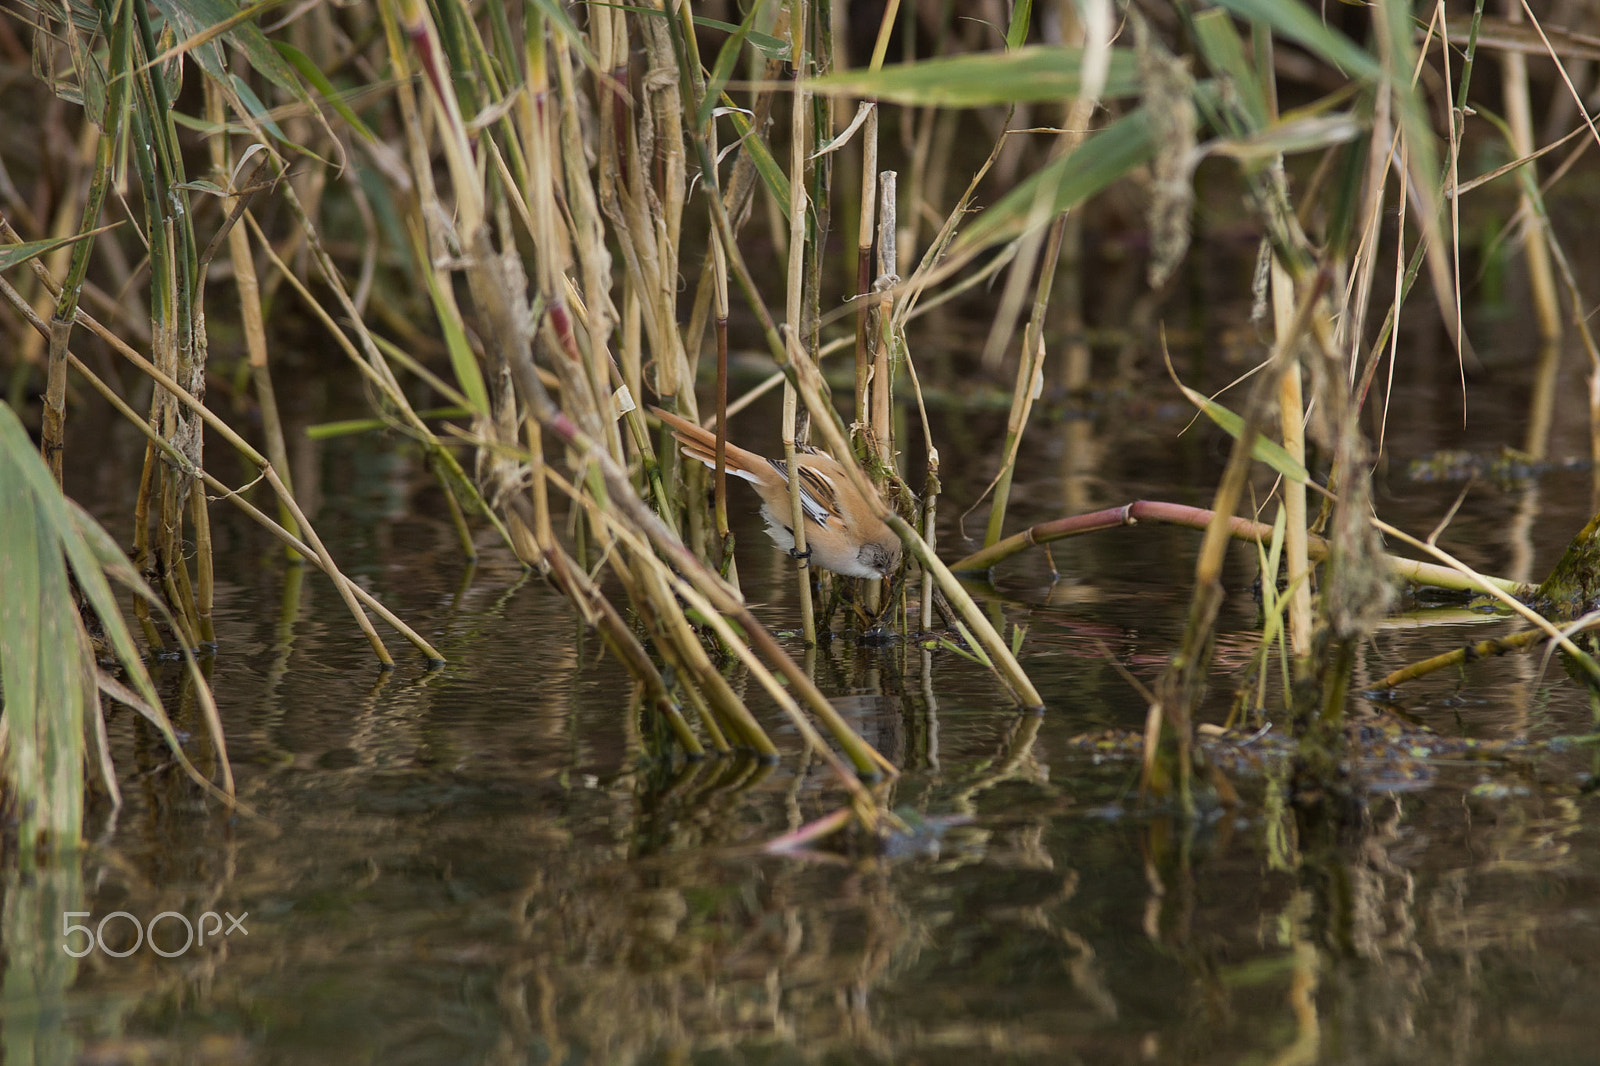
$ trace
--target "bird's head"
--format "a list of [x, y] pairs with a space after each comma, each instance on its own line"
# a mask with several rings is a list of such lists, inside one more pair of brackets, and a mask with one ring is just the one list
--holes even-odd
[[863, 568], [874, 572], [883, 579], [890, 579], [900, 566], [902, 551], [898, 538], [885, 540], [863, 542], [856, 557]]

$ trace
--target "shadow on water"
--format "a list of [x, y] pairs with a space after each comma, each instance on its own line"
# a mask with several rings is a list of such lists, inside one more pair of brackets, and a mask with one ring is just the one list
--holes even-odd
[[[322, 503], [318, 524], [347, 568], [438, 644], [451, 664], [379, 673], [322, 579], [304, 574], [236, 514], [217, 512], [219, 654], [210, 664], [243, 798], [262, 818], [230, 818], [195, 794], [137, 718], [120, 711], [111, 722], [119, 766], [135, 767], [120, 817], [98, 811], [84, 868], [7, 882], [6, 1058], [93, 1062], [1238, 1062], [1583, 1062], [1592, 1055], [1600, 883], [1585, 751], [1478, 762], [1422, 756], [1404, 780], [1379, 781], [1361, 825], [1330, 845], [1300, 841], [1270, 746], [1229, 770], [1247, 802], [1188, 823], [1136, 807], [1137, 761], [1101, 738], [1142, 726], [1145, 704], [1121, 672], [1150, 682], [1178, 639], [1196, 538], [1189, 530], [1138, 528], [1055, 545], [1056, 581], [1040, 556], [999, 571], [991, 608], [1028, 627], [1023, 659], [1050, 706], [1044, 717], [1018, 717], [982, 669], [949, 650], [835, 640], [809, 661], [852, 724], [905, 770], [890, 800], [922, 832], [896, 851], [765, 856], [757, 846], [833, 809], [837, 790], [742, 674], [730, 676], [784, 749], [777, 767], [737, 759], [663, 763], [631, 682], [553, 592], [492, 551], [464, 575], [443, 510], [405, 447], [373, 437], [302, 447], [297, 475]], [[1214, 478], [1224, 447], [1173, 412], [1057, 421], [1030, 437], [1015, 498], [1018, 523], [1146, 496], [1187, 501]], [[1362, 705], [1374, 731], [1403, 719], [1455, 737], [1538, 739], [1590, 731], [1583, 695], [1532, 658], [1504, 658], [1416, 686], [1399, 705]], [[1538, 482], [1471, 493], [1447, 535], [1454, 549], [1484, 570], [1546, 569], [1584, 515], [1585, 475], [1555, 471]], [[1370, 683], [1394, 667], [1507, 626], [1492, 616], [1456, 611], [1397, 616], [1363, 650], [1357, 676]], [[1221, 721], [1255, 638], [1249, 551], [1234, 549], [1209, 720]], [[741, 569], [763, 619], [782, 630], [794, 611], [787, 565], [741, 512]], [[1417, 482], [1391, 471], [1381, 504], [1397, 523], [1425, 531], [1451, 506], [1460, 486]], [[1425, 454], [1449, 440], [1418, 423], [1393, 430], [1394, 454]], [[988, 471], [947, 462], [949, 498], [974, 499]], [[241, 924], [184, 948], [182, 923], [210, 913]], [[999, 415], [947, 427], [980, 443], [1000, 432]], [[166, 671], [169, 704], [195, 724], [176, 670]], [[1075, 455], [1088, 446], [1101, 458], [1089, 481]], [[80, 960], [87, 933], [59, 934], [75, 921], [101, 932]], [[1475, 418], [1514, 419], [1484, 397]]]

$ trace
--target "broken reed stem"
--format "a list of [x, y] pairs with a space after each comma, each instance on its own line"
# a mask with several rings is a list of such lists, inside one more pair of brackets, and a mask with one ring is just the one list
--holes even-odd
[[879, 272], [873, 286], [874, 294], [870, 299], [876, 327], [872, 338], [873, 360], [871, 391], [871, 439], [886, 482], [888, 472], [893, 470], [895, 450], [892, 419], [894, 340], [891, 333], [893, 298], [887, 294], [899, 283], [897, 241], [897, 172], [886, 170], [879, 174], [878, 247]]
[[[899, 283], [897, 243], [897, 172], [885, 170], [878, 177], [879, 199], [877, 237], [879, 272], [868, 300], [872, 327], [872, 369], [869, 387], [871, 418], [868, 440], [875, 461], [869, 466], [875, 486], [881, 491], [888, 487], [895, 473], [895, 453], [892, 413], [893, 389], [893, 367], [897, 338], [894, 333], [893, 297], [889, 295]], [[864, 586], [865, 609], [870, 616], [879, 613], [883, 588], [882, 579], [869, 579]]]
[[857, 427], [864, 427], [870, 421], [869, 386], [871, 372], [870, 327], [872, 310], [871, 279], [872, 245], [877, 202], [876, 194], [879, 110], [876, 103], [867, 103], [869, 110], [861, 132], [862, 154], [861, 202], [858, 220], [856, 296], [857, 307], [855, 395], [854, 421]]
[[1458, 669], [1469, 663], [1533, 646], [1550, 639], [1548, 634], [1539, 629], [1525, 629], [1503, 637], [1491, 638], [1410, 664], [1383, 677], [1371, 687], [1379, 691], [1396, 688], [1402, 684], [1444, 669]]

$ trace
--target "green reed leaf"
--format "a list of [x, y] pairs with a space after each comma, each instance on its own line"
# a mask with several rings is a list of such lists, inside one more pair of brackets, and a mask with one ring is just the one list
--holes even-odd
[[1264, 23], [1279, 35], [1304, 47], [1352, 77], [1375, 80], [1382, 76], [1382, 66], [1375, 57], [1328, 24], [1310, 7], [1298, 0], [1215, 0], [1217, 5], [1244, 19]]
[[[977, 221], [956, 239], [949, 254], [955, 256], [1016, 238], [1031, 227], [1043, 224], [1060, 212], [1076, 206], [1151, 159], [1154, 152], [1148, 114], [1141, 107], [1084, 141], [1076, 150], [1045, 165], [978, 217]], [[1041, 215], [1036, 210], [1039, 197], [1044, 196], [1047, 209]]]
[[24, 263], [54, 250], [86, 239], [115, 228], [122, 224], [119, 222], [67, 237], [34, 241], [0, 246], [0, 270], [4, 270]]
[[[810, 90], [823, 95], [852, 95], [909, 105], [965, 108], [1014, 103], [1059, 101], [1074, 96], [1080, 91], [1083, 49], [1059, 46], [1030, 46], [1011, 51], [934, 58], [884, 67], [877, 71], [854, 69], [824, 76], [807, 83]], [[1108, 99], [1136, 94], [1140, 87], [1137, 60], [1131, 49], [1113, 49], [1101, 98]]]
[[[1252, 456], [1288, 479], [1302, 483], [1310, 481], [1310, 472], [1280, 445], [1258, 432], [1252, 444]], [[1228, 434], [1237, 440], [1245, 433], [1245, 420], [1230, 409], [1179, 382], [1178, 386], [1189, 400], [1203, 413]]]

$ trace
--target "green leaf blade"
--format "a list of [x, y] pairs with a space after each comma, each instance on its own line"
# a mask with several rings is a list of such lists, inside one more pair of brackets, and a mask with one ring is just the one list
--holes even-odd
[[[1012, 51], [942, 57], [883, 67], [877, 71], [854, 69], [822, 77], [806, 83], [817, 94], [862, 96], [905, 105], [964, 108], [1069, 99], [1080, 91], [1083, 49], [1062, 46], [1027, 46]], [[1133, 95], [1140, 90], [1137, 57], [1129, 49], [1113, 49], [1101, 98], [1108, 99]]]

